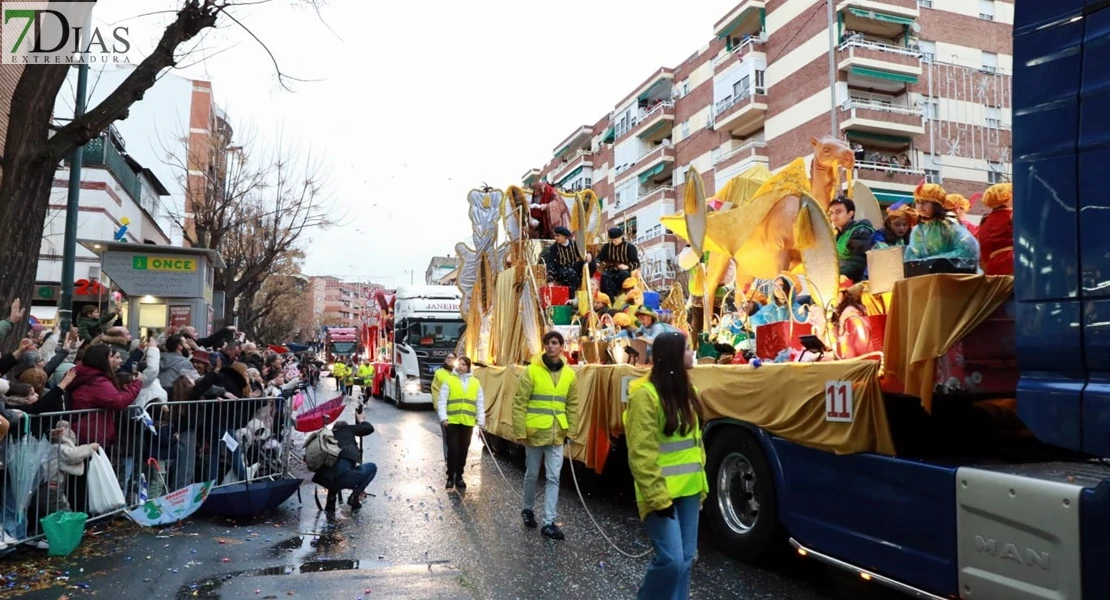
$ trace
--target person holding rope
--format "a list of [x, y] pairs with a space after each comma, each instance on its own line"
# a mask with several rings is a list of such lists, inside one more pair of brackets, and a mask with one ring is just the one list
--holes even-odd
[[688, 598], [692, 564], [697, 548], [699, 510], [709, 491], [705, 468], [706, 457], [701, 436], [702, 405], [688, 375], [694, 364], [693, 353], [688, 350], [684, 334], [667, 332], [655, 337], [653, 366], [649, 375], [632, 383], [627, 409], [622, 416], [639, 513], [653, 544], [655, 555], [638, 592], [638, 598]]
[[462, 356], [456, 362], [454, 375], [447, 377], [440, 389], [437, 406], [441, 426], [446, 430], [447, 456], [447, 480], [446, 489], [458, 488], [462, 492], [467, 486], [463, 478], [465, 464], [473, 434], [474, 426], [485, 427], [485, 409], [484, 398], [480, 383], [471, 373], [472, 362], [468, 357]]
[[513, 435], [526, 449], [526, 466], [522, 518], [525, 527], [532, 529], [538, 527], [533, 508], [541, 460], [546, 468], [546, 485], [543, 536], [560, 541], [566, 537], [555, 522], [560, 478], [563, 461], [563, 445], [576, 430], [579, 410], [575, 373], [563, 360], [564, 337], [558, 331], [549, 331], [543, 337], [544, 353], [534, 357], [522, 376], [518, 390], [513, 401]]

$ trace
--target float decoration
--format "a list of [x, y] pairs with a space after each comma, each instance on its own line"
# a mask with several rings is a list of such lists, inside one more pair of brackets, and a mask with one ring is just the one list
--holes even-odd
[[482, 190], [473, 190], [468, 193], [469, 215], [472, 225], [473, 249], [460, 241], [455, 248], [460, 260], [457, 285], [461, 293], [460, 313], [467, 324], [466, 334], [462, 343], [464, 352], [475, 360], [484, 362], [491, 354], [488, 333], [492, 316], [493, 297], [498, 273], [503, 269], [506, 247], [497, 247], [498, 223], [502, 213], [503, 192], [486, 188]]
[[855, 154], [847, 143], [837, 138], [827, 136], [822, 138], [812, 137], [811, 142], [814, 148], [814, 156], [811, 162], [810, 179], [813, 198], [817, 201], [823, 211], [828, 209], [829, 204], [840, 189], [840, 168], [845, 169], [848, 183], [847, 198], [854, 198], [853, 174], [855, 165]]

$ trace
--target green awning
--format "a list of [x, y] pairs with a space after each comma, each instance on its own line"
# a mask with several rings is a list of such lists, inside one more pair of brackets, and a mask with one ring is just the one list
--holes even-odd
[[898, 136], [874, 133], [865, 131], [860, 131], [849, 129], [845, 132], [846, 137], [853, 140], [858, 140], [891, 143], [897, 143], [909, 145], [912, 141], [912, 138], [908, 136]]
[[849, 12], [854, 15], [862, 18], [906, 26], [910, 26], [916, 21], [912, 18], [899, 16], [857, 8], [848, 8]]
[[911, 193], [874, 190], [872, 191], [878, 201], [883, 205], [892, 205], [901, 202], [906, 202], [913, 203], [913, 196]]
[[849, 74], [863, 77], [914, 84], [918, 81], [918, 76], [885, 71], [863, 67], [858, 67], [853, 66]]
[[641, 184], [646, 183], [650, 178], [655, 176], [659, 174], [663, 171], [665, 167], [665, 163], [660, 163], [644, 172], [639, 175], [639, 180]]
[[613, 143], [615, 139], [615, 127], [611, 127], [606, 130], [602, 139], [602, 143]]
[[642, 138], [646, 137], [664, 127], [670, 124], [667, 120], [662, 120], [649, 128], [637, 134], [637, 137]]
[[560, 149], [555, 153], [555, 157], [558, 157], [562, 155], [569, 150], [570, 146], [570, 144], [568, 144]]
[[656, 89], [659, 85], [663, 83], [663, 77], [654, 82], [642, 93], [637, 97], [638, 101], [646, 100], [650, 95], [652, 91]]
[[524, 186], [529, 186], [533, 184], [538, 178], [538, 175], [534, 174], [529, 176], [523, 181]]
[[555, 187], [562, 187], [565, 182], [573, 178], [582, 172], [584, 166], [580, 166], [574, 170], [570, 173], [562, 178], [556, 183]]
[[725, 39], [729, 37], [733, 30], [735, 30], [746, 18], [751, 11], [756, 10], [754, 7], [749, 7], [736, 17], [732, 21], [718, 36], [719, 39]]

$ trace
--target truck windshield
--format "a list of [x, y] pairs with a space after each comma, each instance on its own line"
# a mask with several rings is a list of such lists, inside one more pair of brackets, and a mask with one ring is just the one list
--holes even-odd
[[338, 342], [332, 342], [331, 347], [333, 353], [338, 354], [350, 354], [355, 352], [356, 342], [352, 341], [340, 341]]
[[414, 321], [410, 320], [406, 322], [407, 332], [405, 339], [406, 343], [411, 346], [455, 346], [460, 338], [464, 322], [460, 321]]

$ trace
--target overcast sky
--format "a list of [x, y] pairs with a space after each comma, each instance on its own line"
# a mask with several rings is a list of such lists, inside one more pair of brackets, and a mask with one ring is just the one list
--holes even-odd
[[[245, 31], [224, 17], [220, 30], [206, 34], [182, 75], [212, 80], [217, 103], [227, 110], [237, 129], [252, 129], [263, 143], [280, 137], [326, 162], [330, 195], [346, 224], [306, 239], [306, 273], [375, 280], [390, 286], [409, 282], [411, 270], [419, 284], [431, 255], [454, 254], [455, 243], [469, 239], [466, 192], [484, 182], [501, 189], [518, 182], [522, 173], [549, 160], [554, 146], [582, 124], [592, 124], [660, 66], [674, 67], [709, 41], [713, 27], [739, 0], [564, 0], [544, 3], [515, 0], [469, 0], [465, 2], [379, 2], [332, 0], [321, 11], [322, 20], [292, 0], [274, 0], [264, 5], [238, 7], [231, 13], [267, 45], [285, 73], [314, 82], [293, 84], [294, 93], [281, 90], [266, 51]], [[168, 15], [137, 16], [177, 6], [180, 0], [116, 0], [99, 2], [95, 15], [98, 25], [126, 22], [139, 52], [152, 48]]]

